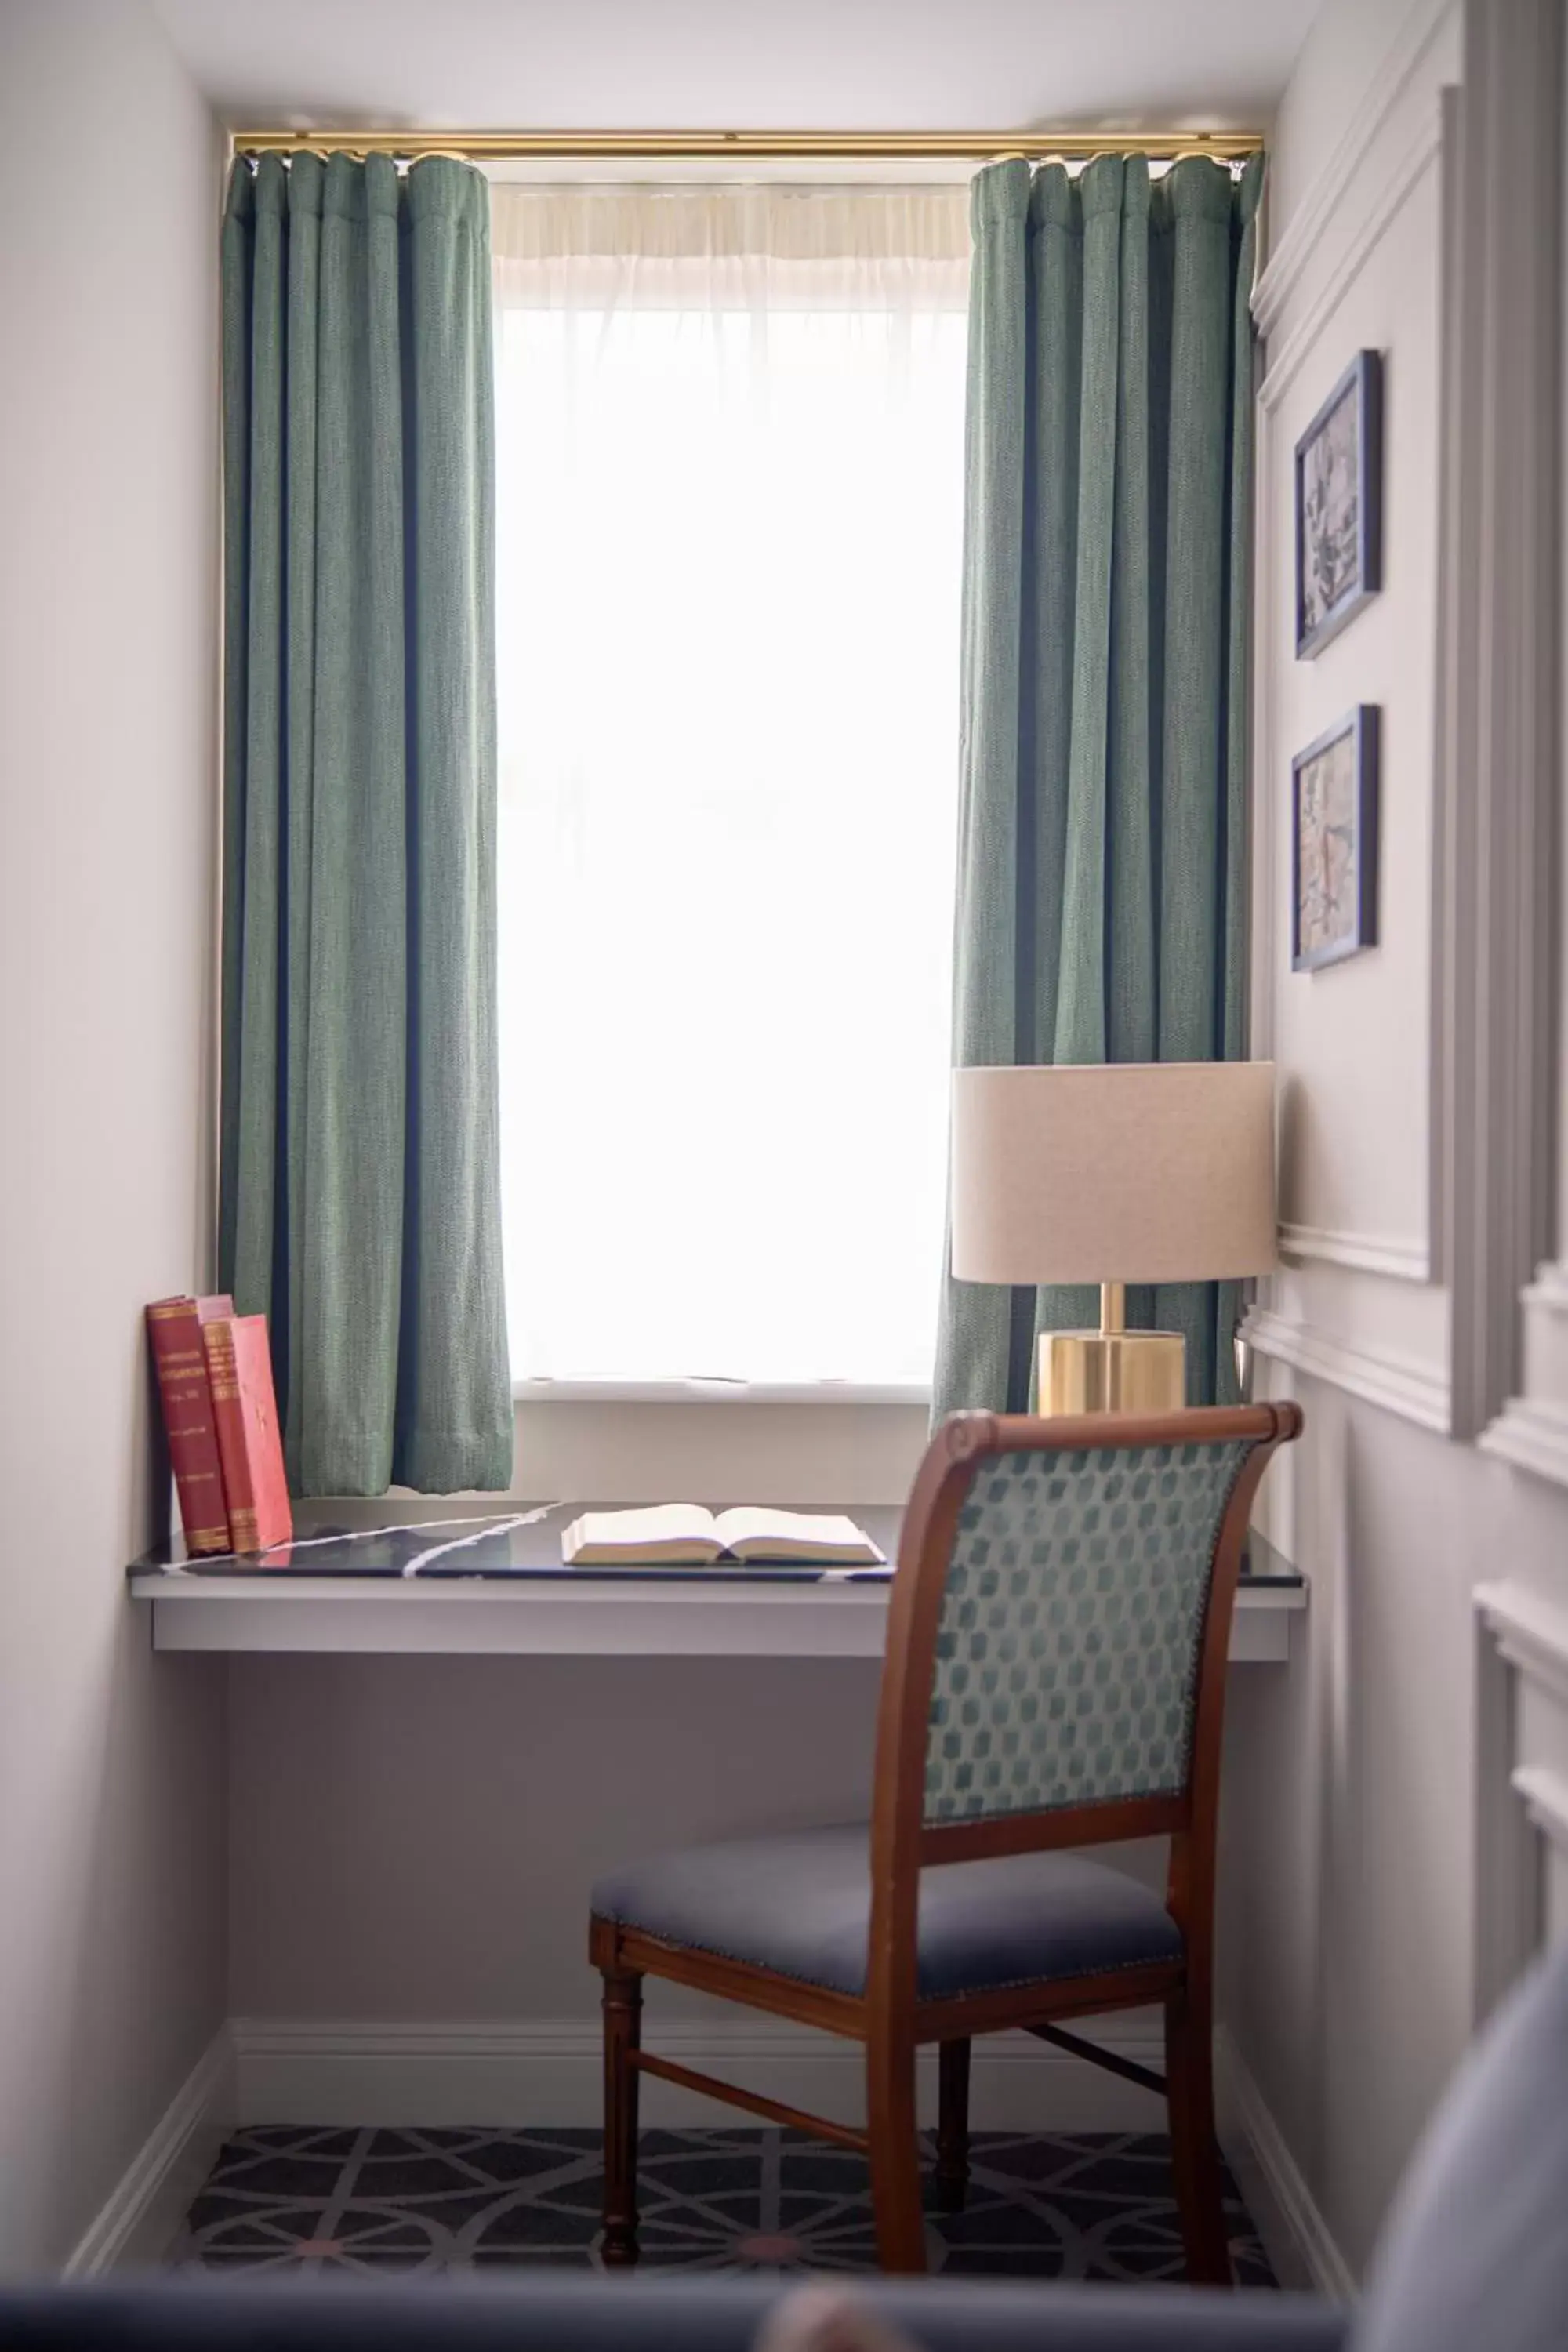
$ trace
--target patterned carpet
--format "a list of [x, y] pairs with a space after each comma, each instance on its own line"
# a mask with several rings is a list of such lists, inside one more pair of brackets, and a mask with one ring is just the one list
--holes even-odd
[[[172, 2261], [184, 2269], [352, 2273], [366, 2276], [510, 2264], [596, 2266], [600, 2199], [599, 2133], [591, 2130], [392, 2129], [264, 2126], [238, 2132], [193, 2206]], [[1183, 2261], [1164, 2137], [1121, 2135], [1033, 2137], [975, 2134], [967, 2210], [927, 2217], [930, 2269], [952, 2273], [1131, 2281], [1181, 2278]], [[643, 2268], [865, 2271], [875, 2267], [868, 2182], [864, 2160], [789, 2131], [745, 2127], [643, 2133], [640, 2161]], [[1232, 2251], [1239, 2284], [1269, 2287], [1275, 2281], [1245, 2207], [1227, 2179]]]

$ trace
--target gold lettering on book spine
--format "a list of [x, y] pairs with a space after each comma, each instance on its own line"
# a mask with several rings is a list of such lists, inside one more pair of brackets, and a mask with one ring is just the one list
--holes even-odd
[[206, 1355], [212, 1396], [215, 1402], [231, 1402], [239, 1396], [236, 1349], [230, 1334], [208, 1327]]

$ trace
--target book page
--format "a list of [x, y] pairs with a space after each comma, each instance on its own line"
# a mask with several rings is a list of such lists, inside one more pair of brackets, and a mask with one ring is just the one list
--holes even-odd
[[569, 1525], [563, 1534], [563, 1560], [567, 1565], [634, 1563], [639, 1560], [708, 1563], [717, 1557], [721, 1548], [711, 1512], [700, 1506], [676, 1504], [635, 1509], [585, 1513]]
[[714, 1531], [725, 1549], [742, 1559], [791, 1559], [874, 1565], [882, 1562], [883, 1555], [858, 1524], [847, 1517], [742, 1506], [718, 1514], [713, 1521]]

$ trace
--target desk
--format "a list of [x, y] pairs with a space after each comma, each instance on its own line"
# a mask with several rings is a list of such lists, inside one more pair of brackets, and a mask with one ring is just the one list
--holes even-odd
[[[320, 1531], [266, 1555], [191, 1559], [180, 1550], [136, 1562], [129, 1571], [131, 1594], [151, 1606], [153, 1646], [160, 1651], [718, 1657], [880, 1657], [885, 1644], [889, 1572], [779, 1567], [574, 1570], [560, 1565], [560, 1528], [587, 1505], [518, 1505], [509, 1511], [362, 1532]], [[1308, 1602], [1304, 1580], [1259, 1543], [1238, 1589], [1230, 1650], [1232, 1663], [1281, 1662], [1289, 1657], [1291, 1620]], [[890, 1559], [896, 1551], [900, 1511], [849, 1506], [851, 1513]]]

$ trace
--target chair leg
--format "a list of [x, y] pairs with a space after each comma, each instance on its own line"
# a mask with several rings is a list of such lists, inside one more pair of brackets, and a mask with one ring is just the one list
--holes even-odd
[[884, 2273], [920, 2273], [926, 2270], [915, 2089], [915, 2051], [912, 2042], [895, 2043], [886, 2035], [874, 2037], [868, 2044], [868, 2152], [879, 2266]]
[[601, 2259], [606, 2267], [630, 2266], [637, 2261], [637, 2153], [639, 2073], [630, 2060], [639, 2045], [642, 1997], [640, 1974], [614, 1972], [603, 1970], [605, 2098], [603, 2227]]
[[1194, 2284], [1230, 2286], [1233, 2282], [1223, 2203], [1223, 2186], [1214, 2114], [1211, 2013], [1207, 2000], [1194, 2000], [1186, 1988], [1168, 1996], [1165, 2019], [1166, 2066], [1173, 2173], [1189, 2279]]
[[938, 2156], [935, 2172], [936, 2202], [943, 2212], [960, 2212], [964, 2209], [969, 2174], [968, 2115], [972, 2043], [968, 2038], [941, 2042], [939, 2046], [939, 2107]]

